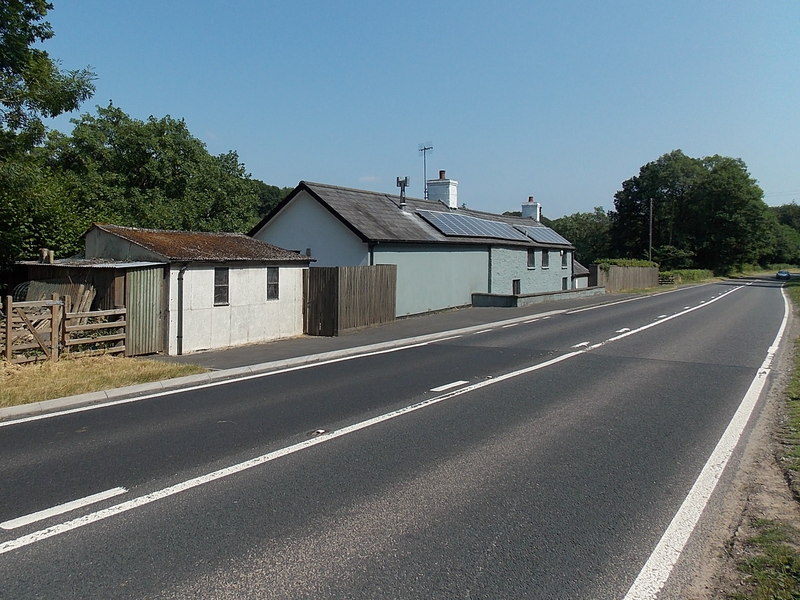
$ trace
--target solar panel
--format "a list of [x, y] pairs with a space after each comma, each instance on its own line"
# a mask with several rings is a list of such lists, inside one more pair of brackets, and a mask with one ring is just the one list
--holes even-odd
[[416, 212], [443, 234], [449, 236], [492, 238], [520, 241], [527, 241], [527, 237], [521, 232], [507, 223], [482, 219], [461, 214], [422, 210]]
[[555, 231], [548, 227], [529, 227], [519, 227], [519, 229], [523, 230], [528, 237], [538, 243], [565, 245], [571, 245], [571, 243]]

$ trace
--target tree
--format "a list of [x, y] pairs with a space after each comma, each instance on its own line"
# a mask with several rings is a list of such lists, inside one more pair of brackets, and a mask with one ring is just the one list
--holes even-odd
[[49, 23], [43, 20], [48, 11], [52, 9], [52, 4], [43, 0], [3, 0], [0, 4], [0, 160], [6, 159], [11, 152], [32, 147], [44, 137], [45, 131], [41, 118], [54, 116], [77, 109], [80, 104], [92, 95], [94, 74], [88, 69], [62, 71], [43, 49], [31, 47], [38, 42], [43, 42], [53, 37], [54, 33]]
[[800, 207], [795, 201], [790, 204], [787, 204], [776, 207], [771, 207], [771, 211], [775, 214], [780, 224], [791, 226], [795, 231], [800, 231]]
[[594, 212], [576, 213], [550, 221], [549, 226], [568, 240], [575, 246], [576, 260], [588, 264], [600, 258], [607, 258], [610, 254], [610, 217], [602, 207], [595, 207]]
[[[650, 258], [650, 225], [652, 208], [652, 243], [654, 254], [658, 254], [658, 248], [662, 246], [686, 250], [687, 243], [681, 227], [689, 200], [689, 195], [697, 179], [702, 173], [702, 165], [695, 159], [688, 157], [678, 149], [642, 167], [638, 175], [624, 182], [621, 190], [614, 195], [615, 212], [611, 212], [611, 235], [614, 253], [620, 256], [636, 258]], [[672, 254], [668, 251], [661, 254]]]
[[749, 174], [742, 160], [717, 155], [700, 159], [690, 158], [677, 149], [642, 167], [638, 175], [624, 182], [620, 191], [615, 194], [615, 211], [611, 213], [611, 233], [613, 249], [621, 257], [646, 258], [650, 251], [650, 224], [652, 218], [652, 254], [663, 268], [695, 267], [711, 269], [720, 274], [747, 264], [763, 262], [775, 252], [775, 224], [763, 199], [763, 192]]
[[698, 265], [718, 273], [725, 273], [732, 269], [739, 269], [746, 264], [757, 264], [774, 253], [776, 222], [763, 200], [763, 192], [749, 175], [743, 160], [715, 155], [701, 160], [705, 172], [696, 182], [691, 194], [691, 202], [685, 211], [687, 218], [683, 224], [693, 244]]
[[235, 151], [216, 156], [208, 153], [204, 143], [191, 135], [184, 121], [165, 116], [159, 119], [151, 116], [145, 121], [133, 119], [120, 108], [111, 105], [97, 108], [97, 116], [86, 114], [72, 121], [75, 125], [71, 137], [53, 131], [45, 147], [50, 167], [65, 176], [68, 195], [76, 205], [87, 207], [92, 219], [139, 227], [204, 231], [247, 231], [260, 217], [261, 190], [246, 172]]

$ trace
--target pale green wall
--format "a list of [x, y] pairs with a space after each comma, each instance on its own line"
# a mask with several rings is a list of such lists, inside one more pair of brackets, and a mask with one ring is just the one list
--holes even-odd
[[[527, 266], [528, 253], [526, 248], [505, 247], [493, 247], [491, 251], [491, 287], [490, 292], [494, 294], [512, 294], [512, 280], [520, 279], [520, 294], [530, 294], [551, 291], [558, 291], [562, 289], [562, 278], [566, 277], [568, 289], [571, 285], [571, 253], [567, 250], [566, 268], [562, 268], [562, 259], [560, 250], [534, 249], [535, 257], [535, 265], [532, 269]], [[542, 252], [549, 252], [549, 268], [542, 268]]]
[[374, 264], [397, 264], [397, 316], [414, 314], [471, 304], [471, 292], [488, 292], [488, 247], [444, 245], [440, 246], [433, 245], [417, 246], [409, 244], [402, 245], [380, 244], [374, 247]]

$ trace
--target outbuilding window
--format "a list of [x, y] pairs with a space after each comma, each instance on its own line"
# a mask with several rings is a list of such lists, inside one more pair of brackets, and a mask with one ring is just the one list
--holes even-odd
[[279, 300], [279, 267], [267, 267], [267, 300]]
[[214, 270], [214, 305], [216, 306], [229, 305], [229, 269], [226, 267], [216, 267]]

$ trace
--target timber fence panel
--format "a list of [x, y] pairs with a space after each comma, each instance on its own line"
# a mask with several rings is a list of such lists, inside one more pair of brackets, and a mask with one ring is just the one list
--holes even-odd
[[396, 265], [377, 265], [373, 266], [338, 267], [313, 267], [309, 269], [306, 304], [306, 333], [312, 335], [321, 335], [334, 336], [345, 330], [389, 322], [395, 319], [396, 305]]
[[658, 267], [623, 267], [611, 264], [606, 270], [595, 264], [590, 266], [590, 285], [596, 285], [602, 287], [611, 292], [616, 291], [657, 287], [659, 283], [658, 278]]

